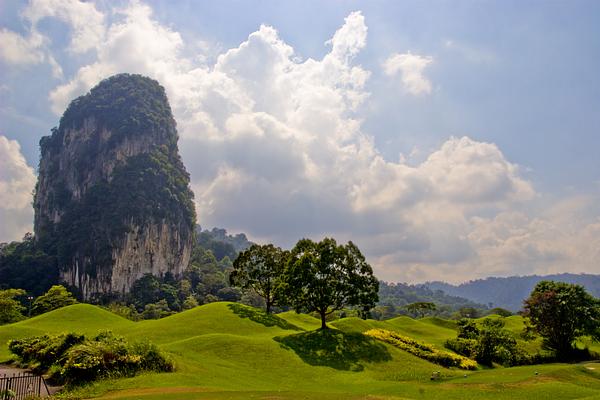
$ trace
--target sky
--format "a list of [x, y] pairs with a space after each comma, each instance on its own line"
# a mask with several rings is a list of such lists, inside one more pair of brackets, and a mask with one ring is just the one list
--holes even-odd
[[113, 73], [139, 73], [157, 79], [166, 89], [178, 126], [180, 152], [191, 177], [199, 223], [206, 228], [215, 226], [247, 234], [252, 241], [290, 248], [301, 238], [351, 240], [359, 246], [381, 280], [415, 283], [436, 280], [460, 282], [483, 277], [574, 272], [600, 273], [600, 2], [596, 1], [176, 1], [0, 0], [0, 241], [18, 240], [32, 228], [31, 194], [36, 182], [40, 137], [49, 134], [70, 102]]

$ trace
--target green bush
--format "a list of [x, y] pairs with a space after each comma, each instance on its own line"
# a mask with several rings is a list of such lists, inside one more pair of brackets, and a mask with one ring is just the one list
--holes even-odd
[[478, 325], [474, 321], [463, 319], [458, 322], [458, 333], [457, 338], [445, 341], [445, 347], [457, 353], [475, 360], [481, 364], [490, 366], [494, 363], [508, 366], [532, 364], [538, 358], [529, 354], [520, 347], [510, 331], [504, 329], [504, 320], [488, 318]]
[[52, 336], [47, 335], [13, 340], [9, 341], [9, 350], [19, 358], [20, 362], [37, 371], [44, 371], [49, 369], [58, 360], [62, 359], [67, 350], [76, 345], [84, 342], [84, 336], [74, 333], [69, 333]]
[[5, 290], [0, 290], [0, 325], [15, 322], [24, 319], [23, 312], [25, 309], [18, 300], [18, 298], [24, 296], [26, 292], [21, 289], [9, 289]]
[[132, 376], [141, 371], [169, 372], [174, 370], [172, 361], [165, 357], [155, 345], [147, 342], [129, 344], [121, 337], [116, 336], [109, 332], [102, 332], [91, 339], [72, 333], [55, 336], [43, 336], [9, 341], [9, 350], [17, 355], [22, 363], [39, 371], [49, 373], [52, 379], [58, 382], [74, 385], [99, 379]]
[[456, 338], [454, 339], [448, 339], [445, 343], [445, 347], [463, 356], [471, 358], [475, 358], [476, 351], [477, 341], [473, 339]]

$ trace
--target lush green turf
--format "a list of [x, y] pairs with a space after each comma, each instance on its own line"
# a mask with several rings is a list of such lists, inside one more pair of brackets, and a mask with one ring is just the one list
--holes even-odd
[[[418, 320], [402, 317], [386, 321], [377, 321], [348, 318], [331, 323], [331, 331], [313, 331], [320, 326], [319, 321], [309, 316], [290, 313], [270, 317], [257, 310], [229, 303], [214, 303], [159, 320], [134, 323], [91, 305], [74, 305], [19, 323], [0, 327], [0, 342], [6, 342], [9, 338], [66, 331], [94, 333], [102, 329], [109, 329], [132, 340], [150, 339], [174, 357], [177, 372], [164, 374], [146, 374], [126, 379], [98, 382], [75, 393], [83, 397], [96, 396], [127, 399], [274, 399], [507, 399], [585, 399], [600, 398], [600, 364], [555, 364], [512, 368], [484, 369], [472, 372], [444, 369], [395, 348], [362, 336], [360, 332], [373, 328], [389, 329], [441, 347], [446, 339], [456, 334], [453, 322], [432, 318]], [[517, 316], [507, 319], [507, 327], [516, 332], [522, 323]], [[430, 381], [432, 371], [441, 371], [442, 380]], [[0, 350], [0, 360], [9, 357], [5, 345]]]

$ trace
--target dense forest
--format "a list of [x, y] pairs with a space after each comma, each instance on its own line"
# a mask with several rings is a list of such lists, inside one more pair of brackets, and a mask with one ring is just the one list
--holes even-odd
[[482, 314], [488, 307], [458, 296], [447, 295], [443, 290], [432, 290], [424, 285], [411, 285], [403, 283], [394, 283], [380, 282], [379, 291], [379, 301], [378, 305], [372, 312], [374, 317], [380, 319], [384, 319], [392, 317], [396, 315], [412, 315], [409, 305], [421, 302], [433, 303], [437, 307], [429, 313], [438, 316], [451, 317], [460, 312], [460, 310], [469, 308], [478, 310]]
[[[99, 303], [112, 303], [114, 308], [134, 319], [141, 318], [157, 318], [200, 304], [217, 301], [238, 301], [242, 299], [241, 291], [230, 287], [229, 276], [233, 261], [239, 252], [251, 245], [244, 234], [229, 235], [225, 229], [215, 228], [211, 230], [203, 230], [197, 225], [195, 240], [189, 265], [180, 278], [168, 274], [158, 277], [149, 274], [136, 281], [128, 297], [116, 302], [117, 298], [109, 296], [95, 300]], [[0, 243], [0, 289], [16, 288], [23, 289], [30, 295], [39, 296], [46, 292], [51, 286], [60, 283], [56, 257], [46, 254], [36, 245], [33, 236], [28, 233], [21, 242]], [[244, 298], [249, 304], [260, 305], [260, 299], [253, 299], [251, 295]], [[76, 288], [69, 288], [76, 294]]]

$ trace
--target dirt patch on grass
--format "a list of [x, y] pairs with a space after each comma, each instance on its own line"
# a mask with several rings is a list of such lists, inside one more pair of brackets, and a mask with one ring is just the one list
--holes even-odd
[[481, 383], [483, 382], [470, 383], [465, 381], [460, 383], [456, 382], [443, 382], [438, 386], [441, 387], [450, 389], [457, 388], [469, 389], [486, 390], [494, 390], [513, 389], [553, 382], [557, 382], [556, 378], [549, 376], [537, 376], [531, 378], [513, 382], [493, 382]]
[[214, 389], [205, 388], [201, 387], [158, 387], [156, 388], [126, 389], [110, 392], [100, 397], [103, 399], [115, 399], [136, 396], [141, 396], [159, 394], [191, 393], [201, 393], [213, 391]]

